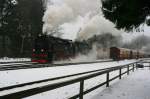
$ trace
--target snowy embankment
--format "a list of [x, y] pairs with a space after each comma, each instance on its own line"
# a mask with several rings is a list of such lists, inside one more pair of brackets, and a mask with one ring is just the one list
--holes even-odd
[[146, 68], [142, 69], [139, 69], [133, 73], [128, 77], [123, 79], [116, 83], [111, 86], [112, 87], [107, 88], [92, 98], [90, 99], [150, 99], [150, 92], [149, 94], [150, 88], [150, 70]]
[[27, 61], [31, 61], [31, 59], [29, 58], [14, 58], [2, 57], [4, 58], [0, 58], [0, 62], [7, 62], [5, 63], [10, 62], [19, 62], [24, 61], [22, 62]]
[[[16, 70], [10, 71], [0, 71], [0, 79], [1, 77], [0, 83], [0, 88], [12, 85], [14, 85], [28, 82], [40, 80], [44, 79], [57, 77], [67, 75], [84, 72], [94, 70], [100, 69], [117, 66], [120, 65], [128, 64], [129, 63], [137, 61], [135, 60], [123, 60], [125, 61], [113, 62], [95, 63], [91, 64], [73, 65], [70, 66], [54, 67], [43, 68], [29, 69]], [[56, 89], [52, 91], [45, 92], [40, 94], [29, 97], [27, 98], [34, 99], [40, 99], [42, 98], [47, 99], [51, 98], [52, 99], [65, 99], [69, 97], [74, 95], [79, 92], [79, 85], [78, 83], [76, 84], [70, 85], [62, 88]], [[88, 88], [93, 86], [105, 80], [106, 76], [105, 78], [106, 75], [101, 75], [103, 76], [93, 78], [89, 80], [85, 81], [85, 89], [89, 89]], [[112, 76], [118, 75], [118, 71], [117, 70], [116, 73], [111, 73], [111, 77]], [[91, 95], [89, 97], [87, 94], [87, 98], [90, 99]]]

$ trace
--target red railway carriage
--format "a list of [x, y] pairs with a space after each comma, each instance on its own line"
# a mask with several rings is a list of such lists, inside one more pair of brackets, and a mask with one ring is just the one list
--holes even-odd
[[112, 47], [110, 49], [110, 58], [115, 60], [128, 59], [135, 59], [142, 58], [146, 57], [147, 54], [142, 51], [128, 49], [126, 48]]
[[116, 47], [111, 47], [110, 50], [110, 58], [116, 60], [120, 59], [120, 50]]
[[132, 51], [128, 49], [124, 48], [112, 47], [110, 49], [110, 58], [116, 60], [126, 59], [130, 59], [131, 57]]
[[112, 47], [110, 49], [110, 58], [115, 60], [128, 59], [138, 58], [138, 52], [135, 50], [128, 49], [126, 48]]

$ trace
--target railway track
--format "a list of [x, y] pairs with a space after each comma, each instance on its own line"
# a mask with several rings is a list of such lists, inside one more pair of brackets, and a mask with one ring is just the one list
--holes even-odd
[[41, 64], [37, 63], [33, 62], [35, 63], [29, 61], [23, 62], [14, 62], [0, 63], [0, 71], [13, 70], [25, 69], [38, 68], [52, 67], [63, 66], [69, 66], [83, 64], [91, 64], [96, 63], [111, 62], [116, 62], [112, 60], [104, 60], [102, 61], [98, 61], [84, 62], [69, 63], [55, 64]]
[[24, 69], [39, 68], [50, 67], [65, 66], [75, 65], [84, 64], [91, 64], [96, 63], [109, 62], [113, 62], [113, 60], [107, 60], [103, 61], [98, 61], [88, 62], [84, 62], [70, 63], [55, 64], [42, 64], [30, 62], [29, 61], [27, 62], [14, 62], [4, 63], [0, 63], [0, 71], [13, 70]]

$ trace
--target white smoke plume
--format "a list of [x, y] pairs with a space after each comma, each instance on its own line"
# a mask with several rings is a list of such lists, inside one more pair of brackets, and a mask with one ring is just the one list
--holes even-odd
[[105, 17], [98, 15], [93, 16], [88, 22], [87, 20], [87, 22], [82, 28], [82, 29], [78, 34], [78, 35], [77, 39], [82, 40], [83, 40], [93, 37], [93, 35], [99, 35], [105, 33], [110, 33], [115, 36], [118, 36], [120, 33], [120, 31], [116, 29], [115, 30], [115, 25], [109, 21], [104, 18]]
[[[46, 33], [51, 34], [52, 30], [56, 30], [58, 28], [62, 28], [61, 32], [63, 32], [62, 38], [70, 39], [74, 40], [74, 39], [78, 40], [82, 40], [87, 39], [95, 35], [97, 35], [105, 33], [111, 33], [114, 35], [118, 35], [119, 30], [118, 32], [115, 28], [115, 25], [109, 21], [104, 18], [101, 9], [101, 5], [102, 7], [100, 0], [49, 0], [50, 3], [47, 3], [50, 5], [48, 5], [43, 18], [44, 25], [43, 26], [43, 32]], [[70, 34], [73, 33], [75, 34]], [[74, 36], [76, 37], [71, 37]]]
[[92, 12], [92, 13], [96, 13], [100, 12], [101, 4], [102, 3], [98, 0], [64, 0], [64, 4], [65, 2], [69, 7], [70, 5], [70, 7], [73, 11], [76, 16], [78, 16], [79, 15], [84, 17], [87, 13]]
[[43, 30], [44, 34], [45, 32], [50, 33], [48, 32], [54, 29], [57, 28], [61, 25], [66, 22], [69, 22], [71, 19], [72, 21], [73, 15], [72, 9], [71, 9], [65, 4], [61, 5], [52, 5], [48, 6], [46, 11], [43, 17], [43, 23], [44, 21]]

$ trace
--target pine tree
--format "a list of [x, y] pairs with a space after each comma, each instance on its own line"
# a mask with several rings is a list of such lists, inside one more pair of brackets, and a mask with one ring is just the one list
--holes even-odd
[[9, 31], [8, 33], [9, 30], [8, 27], [9, 27], [9, 23], [8, 20], [10, 15], [11, 17], [12, 13], [12, 12], [15, 7], [17, 3], [18, 2], [11, 1], [13, 0], [0, 0], [0, 35], [2, 39], [1, 41], [2, 43], [1, 42], [2, 45], [0, 47], [1, 47], [0, 51], [2, 54], [0, 56], [4, 57], [6, 54], [6, 45]]
[[102, 6], [103, 4], [102, 10], [103, 12], [105, 17], [114, 23], [115, 23], [117, 28], [119, 29], [123, 28], [128, 31], [132, 30], [134, 28], [140, 27], [138, 26], [144, 23], [147, 23], [149, 26], [150, 20], [146, 18], [150, 15], [150, 1], [148, 0], [102, 0]]
[[[3, 55], [1, 56], [6, 56], [8, 52], [5, 52], [7, 48], [8, 49], [9, 49], [13, 52], [10, 52], [12, 56], [17, 55], [24, 52], [25, 47], [23, 46], [28, 46], [28, 49], [25, 50], [31, 50], [32, 44], [32, 40], [30, 40], [36, 37], [36, 36], [42, 32], [42, 24], [43, 26], [42, 19], [44, 11], [43, 4], [42, 0], [0, 0], [0, 36], [2, 36], [2, 40], [1, 39], [0, 42], [2, 41], [2, 45], [1, 48], [3, 48], [2, 51], [0, 50]], [[8, 47], [6, 43], [6, 38], [9, 38], [11, 43], [12, 44]]]

